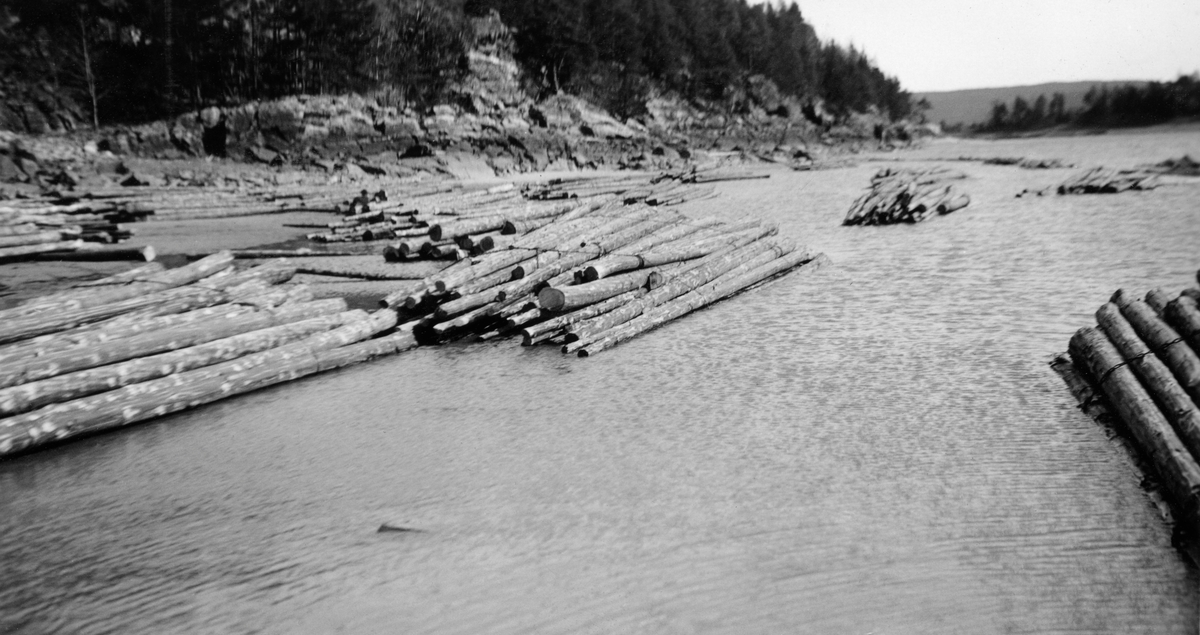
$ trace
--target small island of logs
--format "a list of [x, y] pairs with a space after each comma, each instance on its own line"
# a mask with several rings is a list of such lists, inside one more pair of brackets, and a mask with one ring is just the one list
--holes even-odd
[[958, 192], [948, 181], [958, 180], [966, 178], [965, 174], [944, 168], [933, 168], [922, 170], [884, 168], [873, 177], [870, 189], [853, 203], [842, 225], [883, 225], [921, 222], [936, 213], [942, 215], [962, 209], [971, 202], [968, 195]]
[[1200, 530], [1200, 382], [1200, 311], [1197, 306], [1200, 289], [1187, 289], [1175, 296], [1157, 288], [1140, 298], [1120, 289], [1095, 314], [1098, 326], [1081, 328], [1070, 340], [1069, 353], [1057, 356], [1051, 365], [1063, 378], [1085, 412], [1100, 421], [1113, 424], [1117, 432], [1128, 439], [1145, 470], [1157, 479], [1171, 508], [1177, 530], [1190, 537], [1190, 547], [1195, 551]]

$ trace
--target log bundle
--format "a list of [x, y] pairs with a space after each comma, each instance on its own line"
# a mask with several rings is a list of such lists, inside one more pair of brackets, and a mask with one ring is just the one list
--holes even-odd
[[[383, 306], [404, 310], [417, 337], [434, 342], [472, 335], [484, 339], [520, 335], [525, 346], [547, 341], [580, 356], [592, 355], [678, 317], [793, 269], [815, 270], [825, 262], [824, 257], [777, 235], [777, 227], [755, 221], [691, 217], [649, 202], [653, 196], [691, 201], [699, 186], [673, 178], [635, 182], [627, 178], [588, 184], [584, 191], [579, 183], [551, 183], [534, 190], [542, 200], [558, 202], [553, 214], [525, 223], [509, 219], [491, 249], [463, 257], [430, 277], [399, 287], [380, 301]], [[491, 231], [498, 219], [485, 214], [486, 223], [460, 218], [433, 229], [444, 239], [475, 231]], [[567, 197], [548, 194], [565, 185], [574, 194]], [[521, 233], [509, 229], [519, 224]]]
[[395, 331], [397, 312], [349, 310], [343, 298], [315, 300], [308, 286], [291, 282], [297, 268], [284, 258], [239, 270], [230, 252], [221, 252], [171, 270], [154, 263], [28, 301], [0, 312], [0, 458], [81, 435], [139, 422], [273, 384], [414, 347], [416, 343], [410, 331]]
[[970, 201], [970, 197], [957, 191], [951, 181], [965, 178], [965, 174], [943, 168], [935, 168], [920, 170], [886, 168], [881, 170], [873, 177], [870, 189], [853, 203], [842, 225], [882, 225], [921, 222], [936, 213], [944, 215], [966, 207]]
[[1057, 191], [1059, 195], [1077, 194], [1118, 193], [1131, 190], [1150, 190], [1158, 186], [1159, 180], [1158, 175], [1144, 170], [1117, 170], [1101, 167], [1097, 167], [1073, 176], [1058, 186]]
[[1070, 340], [1069, 355], [1061, 355], [1053, 364], [1081, 403], [1081, 408], [1100, 419], [1114, 415], [1140, 456], [1146, 469], [1155, 473], [1173, 510], [1178, 526], [1194, 537], [1200, 529], [1200, 355], [1200, 311], [1196, 306], [1200, 291], [1192, 288], [1174, 296], [1155, 288], [1140, 299], [1120, 289], [1096, 313], [1097, 326], [1081, 328]]
[[131, 237], [135, 233], [122, 225], [137, 219], [122, 210], [104, 203], [97, 204], [39, 199], [16, 199], [0, 201], [0, 263], [52, 258], [86, 260], [121, 259], [152, 261], [155, 256], [153, 249], [125, 249], [114, 245]]

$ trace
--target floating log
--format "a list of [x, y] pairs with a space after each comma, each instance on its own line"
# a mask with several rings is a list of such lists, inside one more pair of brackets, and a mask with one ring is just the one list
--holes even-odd
[[1109, 339], [1158, 405], [1183, 442], [1195, 456], [1200, 456], [1200, 413], [1185, 390], [1181, 387], [1169, 369], [1163, 364], [1137, 335], [1116, 304], [1109, 302], [1101, 307], [1096, 314], [1097, 321]]
[[0, 389], [0, 417], [11, 416], [53, 403], [61, 402], [229, 360], [276, 347], [365, 318], [365, 312], [356, 310], [335, 313], [252, 331], [168, 352], [131, 359], [124, 362], [87, 369]]
[[1200, 309], [1196, 300], [1190, 296], [1183, 295], [1169, 302], [1164, 310], [1163, 315], [1168, 322], [1192, 348], [1194, 352], [1200, 349]]
[[80, 435], [130, 424], [189, 408], [388, 352], [396, 351], [407, 345], [410, 333], [371, 346], [357, 347], [347, 351], [324, 353], [332, 349], [361, 341], [396, 325], [396, 314], [391, 311], [379, 311], [370, 316], [334, 330], [311, 336], [298, 342], [224, 362], [49, 406], [0, 420], [0, 457]]
[[1194, 401], [1200, 404], [1200, 359], [1183, 338], [1157, 315], [1150, 307], [1140, 300], [1132, 299], [1128, 293], [1118, 289], [1111, 300], [1118, 305], [1122, 314], [1129, 322], [1140, 337], [1168, 367]]
[[1097, 167], [1074, 176], [1058, 186], [1057, 191], [1059, 195], [1075, 194], [1118, 193], [1130, 190], [1145, 190], [1154, 189], [1159, 183], [1158, 175], [1140, 170], [1123, 170], [1119, 171], [1101, 167]]
[[142, 333], [110, 341], [97, 342], [80, 350], [70, 349], [59, 351], [37, 358], [24, 360], [17, 364], [9, 364], [0, 371], [0, 388], [9, 387], [75, 371], [114, 363], [187, 347], [243, 333], [320, 316], [328, 310], [325, 303], [301, 303], [286, 305], [278, 310], [239, 314], [229, 319], [210, 319], [202, 323], [188, 324]]
[[73, 251], [42, 253], [36, 255], [31, 259], [41, 261], [121, 261], [150, 262], [156, 259], [157, 253], [154, 246], [134, 247], [86, 242]]
[[644, 288], [638, 288], [577, 310], [554, 317], [522, 330], [523, 338], [523, 345], [530, 345], [554, 336], [555, 332], [562, 328], [583, 320], [603, 314], [644, 295], [648, 290]]
[[1088, 327], [1079, 330], [1070, 340], [1070, 354], [1076, 366], [1089, 372], [1095, 382], [1107, 395], [1111, 404], [1132, 433], [1142, 451], [1147, 455], [1159, 474], [1174, 505], [1180, 512], [1179, 523], [1194, 530], [1200, 525], [1200, 468], [1173, 428], [1138, 381], [1133, 372], [1103, 332], [1096, 328]]
[[814, 271], [828, 261], [822, 255], [814, 259], [808, 250], [804, 249], [784, 254], [752, 267], [748, 263], [709, 283], [668, 302], [656, 306], [650, 311], [583, 347], [579, 347], [578, 356], [585, 357], [595, 354], [688, 313], [713, 303], [789, 269], [796, 267], [807, 261], [812, 261], [801, 270], [808, 272]]
[[70, 251], [82, 248], [85, 242], [81, 240], [72, 240], [68, 241], [54, 242], [7, 247], [0, 247], [0, 261], [27, 259], [32, 256], [45, 253]]
[[1158, 315], [1162, 315], [1167, 305], [1172, 299], [1166, 291], [1160, 288], [1156, 288], [1146, 292], [1145, 301]]
[[111, 303], [193, 283], [229, 267], [233, 261], [232, 255], [226, 250], [181, 267], [166, 270], [124, 285], [81, 289], [72, 289], [34, 299], [24, 304], [0, 313], [0, 317], [11, 315], [26, 315], [32, 312], [50, 312], [91, 307]]
[[551, 311], [571, 311], [633, 290], [646, 285], [650, 270], [641, 270], [579, 285], [560, 287], [547, 287], [539, 292], [537, 297], [539, 306]]
[[0, 248], [5, 248], [52, 243], [58, 243], [76, 240], [81, 236], [82, 229], [77, 226], [69, 229], [46, 231], [35, 233], [12, 235], [0, 235]]

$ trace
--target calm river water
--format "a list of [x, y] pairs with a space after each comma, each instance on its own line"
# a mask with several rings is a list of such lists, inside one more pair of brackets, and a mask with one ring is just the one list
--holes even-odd
[[[974, 203], [961, 212], [914, 226], [844, 229], [838, 223], [881, 162], [863, 162], [856, 168], [808, 173], [775, 172], [769, 180], [721, 184], [720, 197], [694, 206], [700, 212], [760, 215], [832, 258], [833, 265], [811, 276], [785, 277], [586, 360], [510, 341], [430, 347], [0, 463], [0, 633], [349, 633], [526, 634], [623, 633], [1195, 633], [1198, 619], [1198, 573], [1170, 543], [1170, 534], [1121, 446], [1081, 412], [1047, 363], [1114, 290], [1193, 286], [1200, 263], [1200, 180], [1177, 180], [1154, 191], [1107, 196], [1013, 198], [1023, 188], [1055, 184], [1071, 173], [957, 162]], [[947, 142], [887, 159], [947, 159], [962, 156], [1037, 156], [1119, 167], [1200, 152], [1200, 132], [1173, 131], [1048, 140]], [[420, 531], [376, 533], [385, 520]]]

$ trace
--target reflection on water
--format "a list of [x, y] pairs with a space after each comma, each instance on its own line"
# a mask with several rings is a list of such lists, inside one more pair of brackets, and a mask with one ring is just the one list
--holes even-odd
[[[1177, 182], [1150, 192], [1090, 197], [1012, 198], [1021, 189], [1055, 183], [1069, 173], [961, 163], [974, 204], [962, 212], [912, 227], [841, 228], [841, 218], [877, 165], [725, 184], [703, 211], [759, 214], [831, 256], [835, 264], [811, 277], [783, 278], [585, 361], [505, 342], [424, 349], [0, 464], [0, 632], [533, 633], [823, 633], [1194, 632], [1197, 573], [1184, 563], [1122, 450], [1078, 410], [1046, 362], [1114, 289], [1182, 288], [1200, 265], [1200, 183]], [[937, 144], [915, 156], [1054, 156], [1087, 163], [1123, 165], [1200, 152], [1200, 134], [1181, 140], [1136, 137]], [[375, 533], [388, 520], [422, 532]]]

